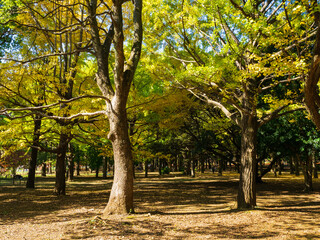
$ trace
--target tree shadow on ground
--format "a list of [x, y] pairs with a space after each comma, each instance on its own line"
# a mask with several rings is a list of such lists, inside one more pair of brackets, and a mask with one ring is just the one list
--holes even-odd
[[[76, 180], [75, 182], [68, 183], [67, 192], [67, 196], [56, 196], [53, 194], [54, 178], [38, 179], [37, 189], [27, 189], [21, 186], [0, 187], [0, 225], [12, 224], [37, 217], [42, 216], [42, 222], [47, 222], [46, 216], [53, 213], [56, 215], [51, 221], [59, 221], [68, 218], [78, 219], [80, 215], [82, 216], [92, 216], [96, 215], [96, 211], [90, 210], [100, 204], [106, 204], [108, 193], [107, 189], [111, 189], [111, 181], [100, 180], [100, 184], [93, 184], [98, 180], [96, 179], [84, 178]], [[74, 209], [73, 213], [69, 216], [59, 215], [59, 211], [67, 210], [68, 209]], [[77, 212], [78, 209], [82, 209], [84, 207], [86, 208], [81, 211]]]
[[[39, 224], [51, 222], [64, 222], [69, 223], [63, 239], [84, 239], [107, 236], [106, 240], [121, 237], [125, 239], [143, 239], [152, 238], [159, 239], [163, 237], [167, 239], [185, 239], [190, 236], [199, 236], [204, 234], [210, 238], [214, 236], [219, 239], [227, 238], [248, 239], [276, 238], [283, 231], [294, 231], [296, 225], [303, 225], [307, 228], [320, 228], [320, 224], [313, 219], [320, 219], [320, 202], [319, 195], [302, 193], [300, 188], [295, 181], [290, 181], [275, 179], [267, 180], [265, 184], [258, 185], [258, 209], [251, 211], [235, 211], [235, 204], [238, 184], [234, 177], [219, 178], [210, 176], [206, 178], [154, 178], [148, 179], [138, 178], [135, 184], [135, 191], [136, 215], [118, 219], [112, 218], [105, 220], [96, 217], [103, 209], [106, 204], [112, 181], [93, 178], [79, 177], [72, 182], [68, 183], [67, 196], [56, 197], [52, 194], [54, 182], [53, 178], [38, 179], [37, 189], [26, 189], [22, 186], [0, 187], [0, 225], [11, 225], [28, 221], [33, 221]], [[238, 218], [246, 218], [256, 213], [262, 214], [267, 219], [272, 219], [288, 214], [288, 222], [273, 230], [251, 229], [250, 221], [236, 222], [231, 224], [215, 221], [218, 217], [227, 218], [233, 221]], [[189, 219], [198, 218], [206, 221], [205, 225], [192, 224], [188, 227], [175, 227], [175, 219]], [[319, 190], [319, 181], [313, 186]], [[230, 226], [234, 229], [230, 232]], [[310, 237], [314, 237], [311, 232]]]

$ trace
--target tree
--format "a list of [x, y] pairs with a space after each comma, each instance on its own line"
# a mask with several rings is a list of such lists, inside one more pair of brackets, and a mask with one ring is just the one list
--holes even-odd
[[[105, 110], [99, 112], [107, 115], [110, 123], [110, 131], [108, 136], [112, 143], [113, 147], [115, 166], [114, 182], [108, 204], [103, 214], [123, 214], [133, 211], [133, 193], [132, 160], [130, 141], [128, 133], [126, 105], [131, 85], [140, 57], [142, 42], [142, 21], [141, 17], [142, 5], [142, 0], [133, 1], [133, 9], [131, 2], [122, 0], [106, 1], [89, 0], [83, 1], [71, 0], [64, 3], [56, 0], [49, 3], [23, 2], [23, 10], [18, 19], [12, 19], [8, 21], [24, 27], [35, 33], [41, 33], [45, 36], [58, 36], [66, 42], [60, 42], [65, 51], [61, 52], [58, 48], [53, 48], [54, 52], [47, 54], [41, 54], [31, 59], [21, 60], [15, 59], [15, 61], [25, 64], [37, 59], [49, 58], [55, 56], [62, 58], [66, 56], [76, 56], [81, 52], [88, 52], [96, 59], [97, 71], [95, 80], [102, 94], [99, 98], [105, 100]], [[66, 12], [68, 17], [62, 25], [49, 24], [44, 27], [40, 24], [43, 19], [48, 20], [55, 15], [57, 10], [61, 16]], [[78, 113], [73, 116], [66, 114], [57, 118], [65, 127], [66, 121], [79, 117], [96, 115], [99, 113]], [[74, 43], [74, 48], [67, 48], [68, 35], [80, 34], [84, 30], [85, 34], [79, 43]], [[62, 95], [66, 94], [64, 104], [74, 101], [69, 95], [71, 87], [61, 91]], [[62, 133], [64, 140], [59, 143], [59, 148], [66, 148], [67, 134]], [[34, 23], [30, 25], [22, 21], [24, 16], [31, 17]], [[63, 83], [70, 86], [72, 82], [62, 77]], [[47, 45], [54, 43], [47, 38], [43, 38]], [[114, 72], [108, 71], [113, 60]], [[57, 171], [64, 172], [64, 167], [59, 165]], [[69, 61], [62, 61], [72, 67], [71, 72], [74, 67]], [[58, 191], [63, 194], [63, 182]], [[63, 160], [65, 156], [61, 153], [58, 158]], [[28, 108], [29, 112], [37, 108]], [[46, 114], [42, 113], [44, 117], [51, 117]], [[14, 60], [8, 57], [3, 60]], [[130, 46], [132, 50], [126, 51]]]
[[313, 14], [316, 32], [316, 36], [313, 51], [313, 56], [308, 75], [306, 78], [305, 83], [304, 93], [305, 97], [305, 103], [315, 125], [320, 129], [320, 116], [319, 112], [320, 108], [320, 99], [318, 91], [318, 85], [320, 78], [320, 14], [318, 2], [317, 0], [313, 0], [308, 8], [308, 13]]
[[[284, 1], [249, 1], [245, 2], [229, 0], [231, 1], [185, 1], [181, 2], [151, 1], [148, 6], [151, 10], [156, 5], [161, 5], [163, 10], [148, 14], [149, 19], [147, 29], [149, 47], [162, 49], [150, 56], [151, 60], [157, 61], [158, 67], [153, 70], [155, 76], [160, 76], [159, 72], [166, 72], [162, 79], [167, 78], [178, 87], [182, 87], [207, 104], [219, 109], [241, 129], [241, 166], [239, 190], [237, 200], [239, 209], [255, 208], [256, 202], [255, 180], [256, 174], [256, 152], [258, 128], [272, 119], [283, 114], [294, 101], [280, 98], [269, 101], [268, 108], [263, 109], [258, 106], [261, 95], [275, 86], [295, 81], [300, 80], [305, 72], [305, 64], [309, 57], [301, 55], [301, 51], [308, 51], [308, 45], [304, 43], [315, 35], [313, 30], [305, 31], [303, 24], [312, 25], [309, 15], [303, 14], [305, 7], [303, 3]], [[296, 45], [299, 50], [297, 54]]]

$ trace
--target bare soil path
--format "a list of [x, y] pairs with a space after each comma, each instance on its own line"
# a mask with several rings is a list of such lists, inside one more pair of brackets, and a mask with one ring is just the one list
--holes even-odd
[[258, 184], [257, 209], [250, 211], [235, 211], [238, 180], [238, 174], [229, 173], [221, 177], [207, 173], [194, 178], [170, 175], [160, 178], [154, 175], [147, 179], [138, 174], [135, 184], [135, 207], [136, 214], [119, 217], [111, 216], [107, 219], [101, 219], [100, 215], [105, 207], [113, 180], [105, 180], [82, 176], [67, 184], [67, 196], [57, 197], [52, 194], [53, 190], [54, 178], [37, 178], [36, 190], [25, 189], [23, 185], [9, 186], [0, 186], [0, 239], [18, 240], [23, 239], [31, 240], [44, 239], [156, 239], [289, 239], [320, 239], [320, 179], [314, 179], [315, 192], [311, 194], [303, 193], [303, 178], [285, 175], [275, 178], [269, 174], [264, 180], [265, 184]]

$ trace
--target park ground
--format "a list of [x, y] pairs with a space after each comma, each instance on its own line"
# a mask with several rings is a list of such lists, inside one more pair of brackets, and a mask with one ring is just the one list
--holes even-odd
[[236, 211], [236, 200], [238, 181], [238, 175], [234, 173], [226, 173], [223, 177], [215, 174], [205, 173], [194, 178], [190, 178], [176, 174], [172, 174], [162, 177], [153, 174], [147, 179], [138, 174], [135, 183], [135, 208], [136, 214], [125, 216], [111, 216], [106, 219], [99, 218], [106, 204], [112, 183], [111, 179], [104, 180], [86, 176], [77, 177], [74, 181], [67, 183], [67, 196], [58, 197], [53, 195], [54, 177], [37, 178], [36, 189], [24, 189], [23, 182], [13, 186], [4, 186], [0, 181], [0, 239], [26, 240], [73, 239], [289, 239], [320, 239], [320, 179], [314, 179], [315, 192], [309, 194], [303, 192], [303, 177], [291, 176], [287, 174], [275, 177], [271, 174], [266, 176], [264, 183], [257, 186], [257, 208], [249, 211]]

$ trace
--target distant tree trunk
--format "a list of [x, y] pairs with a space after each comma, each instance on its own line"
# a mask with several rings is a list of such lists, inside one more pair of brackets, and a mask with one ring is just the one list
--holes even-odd
[[147, 159], [144, 163], [145, 173], [145, 178], [149, 177], [148, 176], [148, 162]]
[[77, 161], [77, 165], [76, 172], [77, 176], [80, 176], [80, 160]]
[[107, 172], [108, 162], [108, 158], [105, 156], [104, 155], [103, 162], [103, 179], [107, 179]]
[[155, 170], [155, 160], [153, 159], [152, 158], [151, 163], [150, 172], [154, 172]]
[[274, 163], [275, 165], [277, 160], [272, 154], [271, 159], [272, 159], [270, 164], [268, 165], [266, 169], [263, 170], [259, 176], [257, 176], [256, 182], [260, 183], [264, 182], [262, 181], [262, 177], [272, 170], [274, 167]]
[[176, 172], [178, 171], [178, 163], [179, 159], [177, 158], [175, 158], [174, 161], [174, 167], [173, 171]]
[[279, 157], [278, 162], [278, 169], [279, 175], [282, 175], [282, 168], [283, 168], [281, 159]]
[[300, 174], [300, 158], [298, 153], [297, 152], [294, 156], [295, 173], [296, 176], [299, 176]]
[[162, 167], [163, 163], [162, 159], [158, 158], [158, 167], [159, 175], [162, 175], [162, 170], [161, 172], [163, 165]]
[[260, 163], [260, 175], [262, 175], [264, 168], [264, 163], [263, 165], [264, 160], [261, 160]]
[[218, 161], [218, 176], [222, 176], [223, 174], [223, 161], [224, 160], [220, 159]]
[[15, 184], [15, 180], [16, 170], [17, 170], [15, 166], [14, 168], [13, 166], [11, 174], [12, 176], [12, 180], [13, 186]]
[[68, 176], [68, 180], [71, 181], [73, 180], [74, 176], [74, 160], [72, 156], [70, 156], [69, 159], [69, 165], [68, 172], [69, 172]]
[[97, 166], [95, 170], [95, 177], [98, 178], [99, 176], [99, 172], [100, 166]]
[[290, 170], [290, 174], [294, 174], [295, 172], [294, 163], [293, 165], [294, 160], [294, 156], [293, 155], [289, 157], [289, 162]]
[[57, 153], [56, 168], [56, 176], [55, 189], [54, 191], [56, 195], [65, 195], [66, 193], [66, 180], [65, 176], [66, 172], [66, 155], [68, 147], [68, 137], [66, 134], [62, 133], [60, 134], [59, 147], [58, 145], [59, 152]]
[[195, 166], [196, 168], [196, 161], [197, 160], [193, 159], [191, 161], [191, 175], [190, 173], [191, 177], [195, 177], [196, 175]]
[[304, 186], [305, 184], [304, 191], [307, 192], [311, 192], [313, 191], [312, 178], [312, 168], [313, 156], [312, 151], [310, 151], [307, 156], [306, 159], [305, 164], [303, 164], [304, 168], [303, 167], [304, 177]]
[[47, 165], [48, 164], [44, 163], [42, 165], [42, 176], [45, 177], [46, 175], [47, 169]]
[[316, 155], [313, 159], [313, 164], [314, 178], [318, 178], [318, 167], [317, 163], [317, 159]]
[[49, 173], [50, 174], [54, 173], [53, 172], [53, 170], [52, 167], [53, 169], [52, 163], [49, 163], [49, 169], [48, 167]]
[[256, 205], [256, 183], [255, 179], [256, 175], [255, 173], [256, 169], [256, 140], [257, 136], [258, 124], [257, 119], [255, 115], [247, 114], [243, 113], [241, 121], [241, 128], [242, 132], [241, 137], [241, 162], [240, 177], [237, 204], [237, 209], [253, 209]]
[[35, 147], [39, 146], [40, 133], [41, 125], [41, 117], [36, 115], [34, 119], [33, 141], [33, 143], [32, 143], [34, 147], [31, 150], [31, 158], [29, 164], [29, 168], [28, 177], [26, 185], [26, 188], [35, 188], [35, 176], [37, 163], [38, 149]]
[[204, 173], [205, 171], [205, 164], [204, 157], [200, 155], [200, 165], [201, 173]]

